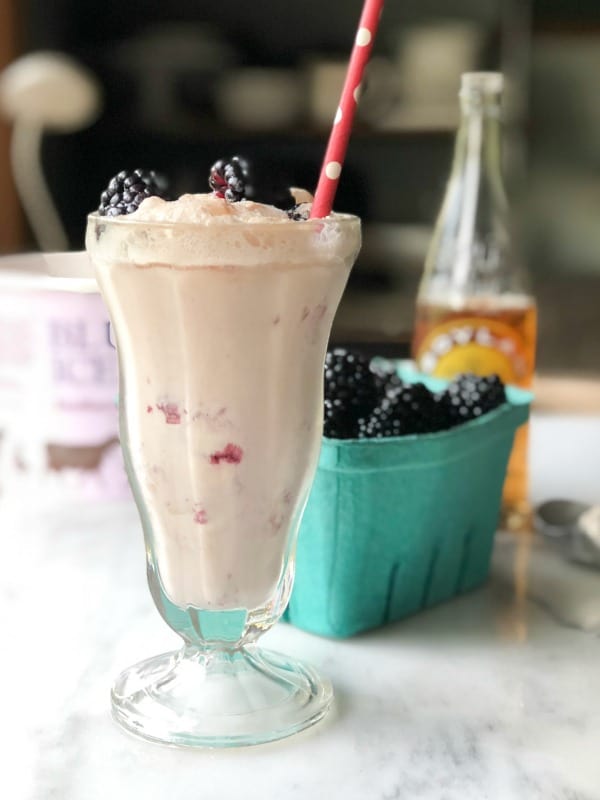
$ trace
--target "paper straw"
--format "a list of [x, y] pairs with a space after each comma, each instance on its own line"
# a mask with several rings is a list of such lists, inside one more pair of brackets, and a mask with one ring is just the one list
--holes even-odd
[[330, 135], [322, 167], [311, 210], [311, 218], [321, 218], [330, 215], [346, 153], [365, 69], [369, 59], [385, 0], [365, 0], [338, 108]]

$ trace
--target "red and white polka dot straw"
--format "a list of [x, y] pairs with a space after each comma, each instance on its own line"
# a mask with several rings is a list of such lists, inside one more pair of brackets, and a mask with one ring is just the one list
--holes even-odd
[[358, 101], [364, 72], [369, 59], [385, 0], [365, 0], [337, 112], [333, 124], [311, 210], [311, 218], [321, 218], [330, 215], [351, 132], [352, 124]]

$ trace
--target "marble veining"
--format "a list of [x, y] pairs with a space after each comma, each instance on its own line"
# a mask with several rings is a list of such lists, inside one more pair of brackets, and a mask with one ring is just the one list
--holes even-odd
[[[0, 635], [2, 639], [2, 757], [0, 797], [15, 800], [214, 800], [266, 800], [600, 800], [600, 591], [600, 573], [564, 562], [544, 543], [498, 534], [492, 577], [484, 588], [397, 624], [344, 641], [323, 640], [282, 624], [265, 636], [264, 644], [311, 660], [332, 678], [336, 689], [336, 709], [321, 726], [276, 744], [233, 751], [184, 751], [147, 744], [125, 734], [110, 720], [108, 692], [116, 672], [139, 658], [177, 646], [177, 639], [159, 618], [146, 587], [142, 538], [134, 509], [128, 505], [38, 507], [22, 502], [5, 503], [0, 512], [3, 553], [0, 563]], [[563, 493], [593, 502], [600, 465], [600, 446], [591, 448], [588, 442], [600, 439], [600, 418], [569, 428], [573, 451], [559, 443], [562, 461], [551, 459], [550, 432], [565, 428], [562, 420], [534, 419], [534, 452], [545, 456], [534, 463], [534, 493], [542, 500], [558, 472], [564, 476]]]

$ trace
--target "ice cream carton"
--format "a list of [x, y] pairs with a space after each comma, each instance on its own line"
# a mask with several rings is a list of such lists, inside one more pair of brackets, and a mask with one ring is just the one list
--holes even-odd
[[[346, 637], [402, 618], [481, 585], [488, 575], [494, 536], [498, 523], [503, 483], [515, 432], [528, 418], [531, 394], [508, 386], [507, 403], [489, 413], [450, 430], [432, 434], [369, 440], [323, 440], [320, 461], [299, 534], [294, 589], [284, 618], [296, 626], [315, 633], [335, 637]], [[426, 381], [435, 389], [441, 382]]]
[[116, 349], [111, 338], [108, 314], [98, 290], [86, 252], [30, 253], [0, 257], [0, 499], [24, 495], [59, 503], [64, 500], [95, 501], [131, 499], [118, 440], [117, 379], [118, 371]]

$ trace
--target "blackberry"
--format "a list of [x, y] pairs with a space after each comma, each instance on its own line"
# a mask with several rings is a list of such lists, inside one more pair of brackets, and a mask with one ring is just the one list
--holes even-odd
[[106, 189], [102, 192], [98, 209], [98, 213], [103, 216], [115, 216], [133, 213], [138, 209], [145, 198], [152, 196], [156, 196], [167, 199], [167, 181], [163, 176], [151, 170], [136, 169], [132, 171], [121, 171], [111, 179]]
[[504, 385], [498, 376], [479, 377], [471, 374], [460, 375], [442, 392], [434, 394], [422, 383], [404, 383], [392, 368], [379, 361], [372, 369], [368, 359], [355, 351], [337, 348], [327, 353], [325, 367], [324, 433], [326, 437], [344, 439], [353, 438], [368, 439], [432, 433], [448, 429], [493, 410], [506, 401]]
[[358, 421], [358, 439], [381, 438], [387, 438], [402, 434], [400, 420], [395, 419], [391, 410], [389, 402], [383, 400], [372, 412], [369, 416]]
[[453, 427], [456, 423], [449, 409], [448, 397], [445, 391], [433, 394], [432, 415], [432, 428], [436, 431], [447, 430]]
[[247, 158], [240, 156], [234, 156], [228, 159], [220, 159], [214, 163], [210, 170], [209, 181], [210, 188], [217, 196], [225, 198], [229, 202], [237, 202], [244, 199], [274, 206], [283, 210], [291, 210], [296, 204], [295, 199], [287, 186], [275, 177], [278, 171], [273, 166], [265, 165], [260, 169]]
[[389, 362], [380, 361], [371, 365], [371, 369], [375, 377], [375, 381], [379, 392], [382, 397], [386, 395], [388, 391], [392, 391], [397, 388], [404, 385], [403, 381], [399, 377], [393, 364]]
[[325, 362], [324, 383], [325, 387], [324, 410], [324, 433], [326, 437], [339, 439], [356, 438], [359, 434], [359, 421], [367, 419], [377, 404], [378, 398], [378, 391], [375, 378], [369, 367], [369, 360], [359, 353], [343, 348], [337, 348], [327, 353]]
[[506, 395], [504, 385], [497, 375], [482, 377], [471, 374], [461, 374], [454, 379], [440, 396], [438, 401], [443, 407], [451, 427], [485, 414], [506, 402]]
[[400, 381], [387, 387], [385, 395], [375, 412], [386, 425], [386, 429], [392, 436], [430, 433], [440, 429], [438, 418], [435, 412], [435, 405], [433, 395], [425, 385], [421, 383], [410, 384]]
[[210, 170], [209, 183], [210, 188], [217, 196], [225, 198], [228, 202], [237, 202], [246, 198], [246, 186], [249, 181], [248, 171], [249, 167], [248, 163], [246, 159], [235, 156], [228, 160], [224, 159], [220, 159], [214, 163]]

